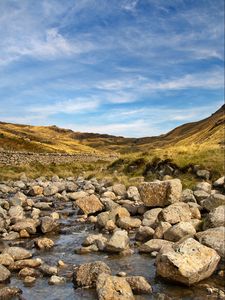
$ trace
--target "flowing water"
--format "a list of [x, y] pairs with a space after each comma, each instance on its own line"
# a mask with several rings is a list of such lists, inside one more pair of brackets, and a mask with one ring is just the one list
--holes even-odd
[[[20, 287], [23, 291], [22, 297], [27, 300], [57, 300], [82, 299], [93, 300], [98, 298], [94, 289], [74, 289], [71, 278], [72, 270], [72, 266], [75, 265], [100, 260], [106, 262], [110, 267], [113, 274], [123, 271], [130, 275], [142, 275], [150, 282], [153, 288], [153, 295], [145, 295], [135, 296], [136, 300], [155, 299], [163, 299], [156, 294], [161, 293], [168, 295], [173, 299], [220, 299], [208, 294], [206, 288], [196, 286], [190, 288], [165, 282], [155, 276], [155, 268], [154, 264], [155, 260], [148, 255], [139, 254], [136, 248], [134, 254], [126, 257], [118, 255], [114, 255], [98, 252], [83, 255], [75, 254], [74, 250], [80, 247], [85, 236], [91, 233], [97, 233], [97, 230], [94, 230], [93, 225], [83, 224], [76, 222], [77, 215], [75, 211], [70, 207], [71, 203], [66, 203], [64, 208], [58, 212], [67, 217], [61, 220], [61, 233], [56, 235], [50, 234], [46, 236], [54, 240], [55, 246], [49, 250], [38, 250], [33, 247], [33, 239], [23, 239], [14, 242], [10, 245], [19, 245], [32, 250], [33, 256], [41, 258], [48, 264], [53, 266], [57, 265], [58, 260], [62, 260], [70, 266], [69, 268], [62, 268], [59, 275], [63, 275], [68, 278], [66, 283], [62, 285], [48, 285], [48, 277], [38, 278], [34, 285], [26, 287], [16, 273], [12, 274], [10, 286]], [[222, 288], [224, 284], [220, 277], [216, 276], [206, 280], [200, 284], [208, 284], [213, 287]]]

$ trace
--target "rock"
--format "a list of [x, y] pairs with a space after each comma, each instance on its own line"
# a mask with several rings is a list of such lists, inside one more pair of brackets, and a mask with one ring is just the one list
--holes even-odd
[[152, 238], [154, 234], [154, 230], [150, 227], [146, 226], [140, 226], [135, 236], [135, 239], [138, 241], [145, 242], [151, 239]]
[[189, 202], [188, 203], [191, 213], [191, 217], [194, 219], [199, 219], [200, 221], [201, 217], [201, 213], [198, 207], [199, 205], [197, 203]]
[[30, 237], [30, 234], [24, 229], [22, 229], [19, 234], [21, 238], [26, 238]]
[[186, 189], [182, 191], [182, 202], [187, 202], [185, 203], [189, 202], [193, 202], [196, 203], [196, 200], [192, 190], [188, 189]]
[[203, 229], [206, 229], [216, 227], [225, 226], [225, 205], [222, 205], [217, 207], [210, 212], [205, 219], [203, 227]]
[[105, 263], [100, 261], [95, 262], [83, 264], [74, 268], [73, 280], [75, 288], [82, 287], [95, 287], [98, 276], [102, 273], [107, 274], [111, 274], [111, 270], [110, 269]]
[[126, 186], [123, 184], [114, 184], [112, 188], [112, 191], [118, 196], [125, 197], [126, 195]]
[[45, 187], [43, 192], [44, 196], [48, 197], [51, 196], [56, 195], [54, 194], [58, 193], [59, 190], [57, 186], [53, 184], [54, 185], [50, 185], [46, 187]]
[[88, 197], [89, 195], [88, 193], [83, 191], [79, 191], [79, 192], [68, 193], [67, 195], [70, 200], [77, 200], [81, 198]]
[[210, 211], [219, 206], [224, 205], [225, 205], [225, 195], [220, 194], [216, 193], [217, 194], [214, 194], [209, 197], [202, 202], [202, 205], [206, 210]]
[[41, 210], [50, 210], [52, 205], [52, 203], [50, 202], [36, 202], [35, 204], [34, 202], [34, 207]]
[[29, 285], [27, 286], [34, 284], [36, 280], [36, 278], [31, 276], [26, 276], [23, 281], [24, 283], [24, 285]]
[[225, 176], [223, 176], [221, 177], [214, 182], [213, 185], [215, 188], [219, 187], [219, 188], [224, 186], [225, 182]]
[[7, 233], [4, 237], [3, 239], [2, 237], [3, 240], [10, 241], [14, 240], [19, 238], [20, 236], [18, 232], [10, 231], [12, 232]]
[[31, 277], [38, 277], [40, 276], [40, 272], [37, 270], [33, 268], [30, 268], [26, 267], [22, 269], [21, 269], [18, 274], [20, 278], [21, 277], [24, 278], [28, 276]]
[[11, 190], [12, 189], [8, 186], [4, 184], [0, 184], [0, 192], [4, 194], [6, 194], [10, 192]]
[[155, 239], [163, 239], [164, 235], [165, 232], [173, 226], [170, 223], [166, 222], [159, 222], [159, 223], [156, 229], [155, 230], [153, 237]]
[[166, 246], [174, 244], [172, 242], [160, 239], [152, 239], [150, 240], [139, 247], [139, 249], [138, 249], [140, 253], [150, 253], [155, 251], [159, 252], [161, 249], [162, 248]]
[[102, 198], [100, 199], [104, 206], [105, 210], [109, 211], [114, 209], [119, 206], [119, 204], [108, 198]]
[[107, 243], [107, 238], [106, 238], [101, 234], [95, 234], [97, 235], [92, 234], [88, 236], [87, 236], [83, 242], [82, 245], [85, 246], [89, 246], [95, 244], [98, 248], [98, 249], [102, 251], [105, 247], [106, 241]]
[[121, 217], [120, 219], [120, 216], [116, 222], [116, 225], [122, 229], [126, 229], [127, 230], [140, 227], [141, 223], [141, 220], [136, 218], [126, 217]]
[[64, 284], [66, 281], [64, 277], [60, 277], [55, 275], [52, 275], [48, 282], [50, 285], [55, 285]]
[[103, 227], [105, 227], [107, 222], [109, 221], [109, 212], [107, 211], [108, 212], [103, 212], [99, 214], [98, 213], [97, 220], [98, 226]]
[[99, 249], [98, 249], [97, 245], [94, 244], [86, 247], [82, 247], [77, 249], [75, 249], [75, 253], [78, 254], [82, 254], [80, 255], [84, 254], [87, 254], [93, 252], [98, 252]]
[[0, 266], [0, 283], [4, 282], [10, 278], [11, 274], [10, 272], [5, 266], [1, 265]]
[[119, 206], [114, 209], [110, 210], [109, 215], [109, 220], [113, 220], [115, 223], [117, 216], [118, 218], [129, 217], [130, 215], [130, 214], [126, 208]]
[[219, 255], [224, 259], [225, 259], [225, 227], [217, 227], [215, 228], [207, 229], [207, 230], [200, 232], [197, 233], [196, 236], [200, 243], [213, 249], [216, 250]]
[[181, 202], [179, 203], [175, 203], [170, 205], [162, 210], [158, 216], [158, 219], [161, 221], [167, 222], [171, 224], [175, 224], [182, 221], [188, 221], [191, 219], [192, 215], [189, 205], [186, 203]]
[[110, 191], [107, 191], [103, 193], [102, 196], [102, 197], [111, 199], [112, 200], [116, 200], [117, 197], [116, 197], [115, 193]]
[[180, 180], [178, 179], [171, 179], [173, 180], [169, 180], [158, 182], [146, 182], [142, 183], [139, 187], [139, 192], [142, 200], [146, 206], [153, 207], [164, 207], [167, 205], [177, 202], [181, 200], [182, 192], [182, 185]]
[[78, 187], [78, 185], [72, 182], [66, 182], [65, 189], [67, 192], [73, 192], [77, 191]]
[[40, 238], [35, 241], [36, 246], [40, 249], [49, 249], [53, 247], [54, 246], [54, 242], [51, 239], [47, 238]]
[[203, 221], [198, 219], [192, 219], [188, 222], [192, 224], [196, 231], [201, 231], [202, 229]]
[[209, 194], [211, 193], [211, 191], [212, 187], [210, 183], [206, 182], [202, 182], [198, 183], [195, 187], [195, 190], [199, 190], [204, 191]]
[[23, 219], [18, 221], [13, 225], [11, 227], [12, 230], [18, 232], [19, 232], [24, 229], [30, 234], [35, 234], [36, 232], [36, 228], [38, 224], [38, 222], [33, 219], [25, 218], [27, 219]]
[[2, 254], [7, 254], [11, 256], [14, 260], [21, 260], [26, 259], [32, 257], [32, 256], [31, 252], [23, 248], [19, 247], [8, 247], [3, 250]]
[[44, 233], [50, 232], [55, 230], [57, 229], [59, 225], [57, 221], [57, 220], [54, 219], [50, 217], [46, 216], [47, 217], [42, 217], [41, 220], [41, 231]]
[[17, 206], [17, 205], [21, 206], [25, 204], [26, 202], [27, 197], [21, 192], [17, 192], [13, 197], [10, 197], [9, 202], [11, 206]]
[[48, 276], [57, 275], [58, 273], [58, 271], [57, 267], [48, 265], [48, 264], [45, 263], [43, 264], [39, 267], [39, 269], [44, 275]]
[[182, 238], [188, 235], [195, 235], [196, 231], [194, 227], [191, 223], [187, 222], [181, 222], [173, 226], [166, 231], [165, 231], [164, 235], [164, 239], [167, 240], [175, 242], [179, 241]]
[[152, 288], [151, 286], [146, 279], [142, 276], [127, 276], [126, 279], [130, 286], [134, 294], [148, 294], [152, 293]]
[[196, 190], [195, 192], [194, 190], [194, 195], [198, 203], [201, 204], [201, 201], [207, 199], [210, 195], [206, 192], [202, 190]]
[[43, 187], [36, 185], [34, 186], [32, 186], [28, 193], [28, 195], [33, 196], [38, 196], [43, 194], [43, 189], [44, 191]]
[[122, 277], [112, 276], [108, 274], [103, 273], [98, 276], [98, 277], [96, 285], [96, 288], [99, 300], [132, 300], [136, 299], [134, 297], [130, 286], [126, 279]]
[[120, 206], [117, 206], [117, 207], [109, 211], [98, 214], [97, 218], [97, 222], [100, 227], [105, 227], [108, 221], [111, 220], [115, 223], [116, 219], [116, 218], [121, 217], [119, 218], [125, 217], [129, 217], [130, 215], [130, 214], [127, 209]]
[[198, 177], [203, 179], [208, 180], [210, 179], [210, 172], [207, 170], [198, 170], [196, 174]]
[[27, 267], [30, 268], [34, 268], [39, 267], [42, 263], [41, 259], [37, 259], [39, 258], [35, 259], [27, 259], [15, 261], [14, 263], [9, 266], [10, 270], [20, 270]]
[[130, 186], [127, 191], [127, 195], [128, 199], [130, 199], [134, 201], [140, 201], [140, 195], [137, 187], [135, 186]]
[[18, 288], [14, 287], [2, 287], [4, 288], [0, 288], [0, 299], [4, 299], [5, 300], [14, 298], [16, 296], [20, 296], [22, 294], [22, 290]]
[[1, 253], [3, 254], [0, 254], [0, 265], [7, 266], [8, 266], [14, 262], [14, 260], [11, 255], [10, 255], [6, 253], [5, 254]]
[[142, 225], [147, 226], [154, 228], [156, 228], [158, 220], [158, 216], [159, 214], [162, 210], [162, 208], [155, 208], [150, 210], [149, 210], [144, 213], [143, 218]]
[[24, 218], [24, 212], [22, 206], [16, 205], [18, 206], [13, 206], [9, 209], [9, 213], [8, 211], [10, 217], [16, 220], [19, 220]]
[[109, 231], [113, 231], [116, 227], [116, 226], [113, 220], [108, 220], [105, 226], [105, 229]]
[[138, 208], [139, 206], [133, 201], [129, 200], [125, 199], [127, 200], [122, 200], [118, 201], [118, 203], [128, 210], [131, 215], [135, 216], [138, 212]]
[[100, 211], [102, 211], [103, 207], [103, 205], [99, 199], [94, 195], [92, 195], [76, 200], [76, 204], [83, 212], [83, 213], [88, 215], [89, 214], [94, 213]]
[[189, 286], [202, 280], [210, 277], [215, 270], [220, 259], [219, 255], [212, 249], [202, 245], [191, 237], [185, 240], [174, 244], [174, 245], [162, 248], [156, 259], [156, 266], [157, 274], [161, 276], [166, 279], [182, 283]]
[[113, 234], [112, 236], [106, 244], [105, 250], [111, 252], [120, 252], [129, 248], [129, 238], [127, 232], [128, 231], [122, 230], [116, 230]]

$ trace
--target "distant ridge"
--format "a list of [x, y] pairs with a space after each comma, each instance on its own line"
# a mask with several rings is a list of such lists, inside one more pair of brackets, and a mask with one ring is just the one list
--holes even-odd
[[225, 104], [210, 116], [202, 120], [181, 125], [172, 130], [166, 134], [154, 137], [132, 138], [127, 138], [105, 134], [76, 132], [72, 130], [60, 128], [56, 126], [33, 126], [0, 122], [0, 148], [5, 150], [20, 151], [45, 152], [77, 153], [82, 152], [91, 153], [114, 152], [118, 152], [122, 153], [140, 151], [147, 151], [150, 149], [172, 146], [187, 146], [191, 144], [207, 144], [225, 146]]

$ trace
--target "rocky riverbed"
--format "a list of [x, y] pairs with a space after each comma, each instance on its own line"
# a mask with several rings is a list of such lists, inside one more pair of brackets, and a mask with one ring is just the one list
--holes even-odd
[[41, 178], [32, 180], [23, 175], [19, 181], [0, 182], [0, 299], [99, 299], [103, 300], [132, 299], [225, 299], [224, 283], [225, 279], [225, 185], [223, 176], [213, 183], [200, 181], [193, 190], [183, 189], [180, 180], [167, 178], [161, 181], [143, 182], [137, 187], [131, 185], [127, 188], [122, 184], [114, 184], [108, 180], [84, 179], [84, 177], [61, 179], [54, 175], [51, 179]]

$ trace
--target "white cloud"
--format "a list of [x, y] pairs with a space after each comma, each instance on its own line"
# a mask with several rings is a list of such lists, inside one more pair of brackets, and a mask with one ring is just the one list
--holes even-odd
[[166, 81], [158, 82], [151, 82], [146, 84], [145, 87], [151, 90], [175, 90], [192, 88], [209, 89], [215, 89], [222, 88], [224, 84], [223, 73], [220, 71], [213, 71], [210, 73], [188, 74], [180, 78], [178, 78]]
[[99, 104], [99, 101], [95, 99], [89, 99], [87, 102], [86, 99], [80, 98], [78, 98], [74, 100], [68, 100], [54, 103], [50, 104], [52, 105], [32, 106], [25, 108], [25, 111], [31, 113], [35, 114], [39, 114], [46, 117], [49, 116], [61, 113], [69, 114], [80, 113], [86, 113], [87, 111], [91, 111], [97, 108]]

